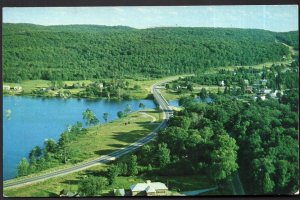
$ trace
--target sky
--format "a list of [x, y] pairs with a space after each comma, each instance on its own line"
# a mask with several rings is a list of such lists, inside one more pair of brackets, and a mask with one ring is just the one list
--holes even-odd
[[80, 24], [90, 24], [114, 26], [119, 25], [128, 26], [141, 29], [143, 28], [162, 27], [221, 27], [244, 28], [251, 28], [268, 30], [278, 32], [294, 31], [298, 29], [298, 5], [281, 5], [255, 6], [245, 5], [243, 6], [149, 6], [119, 7], [25, 7], [21, 8], [7, 7], [3, 7], [3, 23], [28, 23], [44, 25], [57, 25]]

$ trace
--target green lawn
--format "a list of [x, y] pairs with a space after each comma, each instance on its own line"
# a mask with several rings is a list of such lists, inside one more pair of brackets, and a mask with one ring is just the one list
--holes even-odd
[[12, 197], [53, 197], [57, 196], [60, 192], [61, 190], [65, 189], [76, 192], [78, 188], [78, 180], [84, 176], [85, 176], [89, 174], [95, 174], [99, 172], [99, 170], [101, 170], [106, 169], [107, 165], [103, 164], [104, 165], [100, 165], [89, 168], [89, 169], [59, 177], [57, 177], [43, 181], [43, 182], [36, 183], [16, 188], [10, 189], [4, 189], [3, 193], [7, 196]]
[[[147, 115], [143, 114], [139, 112], [136, 112], [127, 117], [112, 122], [104, 125], [91, 127], [86, 135], [82, 135], [75, 141], [70, 144], [71, 148], [76, 152], [80, 152], [77, 159], [82, 160], [90, 159], [98, 157], [107, 154], [123, 147], [125, 147], [150, 133], [150, 132], [159, 125], [156, 123], [148, 123], [152, 121], [152, 118]], [[151, 109], [142, 111], [152, 116], [158, 120], [159, 118], [159, 111]], [[125, 122], [130, 122], [130, 124], [125, 125]]]

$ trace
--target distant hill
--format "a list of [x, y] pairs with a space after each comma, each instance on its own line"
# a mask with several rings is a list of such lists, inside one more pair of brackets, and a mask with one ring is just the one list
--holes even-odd
[[93, 79], [112, 77], [127, 77], [131, 78], [144, 77], [158, 77], [183, 73], [192, 73], [205, 68], [233, 65], [251, 65], [269, 61], [277, 61], [288, 54], [288, 48], [281, 44], [275, 42], [276, 39], [294, 46], [298, 45], [298, 32], [278, 33], [268, 31], [251, 29], [215, 28], [185, 28], [181, 27], [167, 28], [136, 29], [123, 26], [74, 25], [60, 26], [44, 26], [29, 24], [3, 24], [3, 61], [4, 81], [19, 81], [29, 79], [41, 79], [50, 80], [57, 79], [70, 80]]

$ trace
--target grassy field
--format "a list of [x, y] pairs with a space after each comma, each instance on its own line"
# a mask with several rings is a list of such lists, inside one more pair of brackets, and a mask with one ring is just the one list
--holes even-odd
[[[125, 80], [129, 82], [129, 90], [125, 90], [123, 91], [130, 95], [133, 99], [144, 99], [148, 98], [150, 93], [151, 93], [151, 89], [152, 85], [160, 81], [165, 80], [174, 80], [180, 77], [186, 75], [179, 75], [177, 76], [173, 76], [162, 78], [150, 80], [139, 80], [127, 79]], [[8, 85], [12, 87], [16, 86], [18, 85], [22, 87], [23, 91], [24, 94], [29, 95], [31, 94], [32, 90], [49, 87], [51, 85], [51, 81], [43, 80], [26, 80], [28, 81], [23, 81], [20, 83], [14, 83], [4, 82], [3, 85]], [[87, 85], [93, 82], [92, 80], [82, 80], [78, 81], [63, 81], [63, 83], [68, 85], [69, 86], [73, 85], [74, 83], [78, 83], [80, 84], [85, 83], [85, 85]], [[72, 93], [70, 94], [75, 95], [80, 92], [84, 90], [84, 88], [80, 88], [76, 89], [67, 89]], [[138, 90], [133, 89], [134, 85], [138, 85], [142, 88]], [[14, 94], [14, 92], [10, 92], [10, 94]]]
[[[158, 123], [150, 123], [153, 119], [147, 115], [139, 112], [136, 112], [127, 117], [112, 122], [104, 125], [91, 127], [86, 135], [81, 135], [78, 140], [71, 143], [71, 148], [76, 152], [80, 152], [80, 154], [77, 154], [77, 159], [82, 160], [90, 159], [98, 157], [112, 152], [116, 150], [127, 146], [137, 140], [148, 134], [155, 128], [158, 126]], [[158, 110], [146, 110], [142, 112], [149, 114], [154, 117], [156, 121], [160, 118]], [[130, 122], [130, 124], [125, 125], [125, 122]]]
[[98, 170], [102, 170], [106, 169], [107, 165], [103, 164], [104, 165], [100, 165], [89, 168], [89, 169], [59, 177], [57, 177], [43, 181], [43, 182], [36, 183], [28, 185], [25, 185], [21, 187], [10, 189], [4, 189], [3, 193], [7, 196], [12, 197], [56, 197], [63, 189], [67, 189], [67, 190], [76, 192], [78, 188], [77, 184], [79, 179], [87, 175], [92, 174], [96, 174], [100, 171]]

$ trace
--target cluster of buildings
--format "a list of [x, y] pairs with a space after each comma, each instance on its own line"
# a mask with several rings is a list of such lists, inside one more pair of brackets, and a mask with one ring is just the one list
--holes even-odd
[[[277, 96], [278, 94], [283, 95], [283, 92], [278, 90], [275, 90], [274, 93], [271, 89], [267, 88], [267, 79], [263, 79], [258, 81], [252, 85], [250, 85], [248, 80], [245, 79], [244, 81], [245, 87], [245, 92], [248, 94], [253, 94], [253, 99], [255, 100], [259, 98], [262, 100], [265, 100], [267, 96], [271, 97], [272, 98], [277, 98]], [[224, 81], [220, 81], [219, 84], [221, 86], [225, 86], [225, 85]]]
[[[152, 182], [149, 180], [145, 181], [147, 182], [142, 183], [138, 183], [130, 186], [130, 189], [114, 189], [113, 192], [115, 196], [167, 196], [168, 194], [168, 190], [167, 186], [163, 183], [159, 182]], [[79, 193], [72, 192], [65, 189], [64, 189], [60, 192], [59, 196], [62, 197], [79, 197]]]
[[144, 183], [138, 183], [130, 186], [130, 190], [120, 189], [114, 189], [114, 194], [117, 196], [167, 196], [168, 192], [168, 188], [167, 187], [164, 183], [158, 182], [152, 182], [149, 180], [148, 180]]

